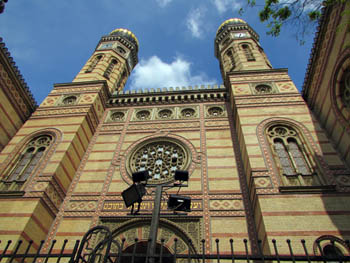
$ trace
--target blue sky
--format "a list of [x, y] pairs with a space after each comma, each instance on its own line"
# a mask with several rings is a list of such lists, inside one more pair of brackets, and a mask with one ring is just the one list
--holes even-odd
[[[132, 73], [126, 85], [126, 89], [147, 88], [155, 88], [209, 84], [222, 84], [218, 61], [214, 55], [214, 40], [217, 28], [224, 20], [234, 17], [242, 18], [250, 24], [260, 36], [260, 42], [274, 68], [289, 68], [289, 74], [297, 87], [301, 90], [314, 36], [314, 31], [305, 37], [306, 42], [303, 46], [299, 45], [292, 28], [286, 28], [280, 36], [276, 38], [266, 35], [267, 27], [258, 20], [258, 8], [249, 8], [241, 17], [238, 13], [240, 6], [245, 7], [245, 0], [79, 0], [63, 0], [59, 1], [47, 0], [10, 0], [6, 5], [4, 13], [0, 15], [0, 34], [38, 103], [44, 99], [52, 88], [54, 83], [70, 82], [89, 58], [93, 52], [101, 36], [109, 33], [116, 28], [127, 28], [136, 35], [140, 43], [139, 54], [139, 63]], [[257, 0], [261, 5], [264, 0]]]

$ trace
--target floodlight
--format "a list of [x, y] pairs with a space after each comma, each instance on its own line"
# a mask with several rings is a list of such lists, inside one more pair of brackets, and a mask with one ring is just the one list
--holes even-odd
[[180, 211], [191, 212], [191, 198], [186, 196], [174, 195], [170, 195], [168, 201], [168, 209], [176, 211]]
[[148, 170], [144, 170], [146, 171], [141, 171], [133, 173], [132, 175], [132, 179], [134, 183], [138, 183], [143, 181], [147, 181], [149, 177], [149, 173]]
[[145, 186], [141, 184], [136, 185], [135, 183], [128, 188], [122, 192], [122, 196], [126, 207], [128, 207], [132, 205], [136, 202], [141, 203], [142, 201], [142, 197], [145, 195], [146, 191]]
[[188, 181], [189, 175], [188, 171], [176, 170], [175, 173], [175, 177], [174, 175], [175, 180], [184, 181]]

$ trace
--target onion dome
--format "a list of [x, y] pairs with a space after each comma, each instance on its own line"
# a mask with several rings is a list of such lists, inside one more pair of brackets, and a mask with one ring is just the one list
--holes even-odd
[[129, 41], [136, 46], [136, 47], [138, 51], [139, 44], [138, 40], [134, 34], [129, 30], [127, 29], [119, 28], [114, 30], [108, 35], [113, 36], [118, 36], [123, 38]]
[[227, 26], [232, 25], [237, 25], [242, 24], [247, 25], [247, 23], [243, 20], [239, 18], [232, 18], [230, 19], [229, 19], [223, 22], [219, 27], [216, 33], [216, 35], [220, 34]]

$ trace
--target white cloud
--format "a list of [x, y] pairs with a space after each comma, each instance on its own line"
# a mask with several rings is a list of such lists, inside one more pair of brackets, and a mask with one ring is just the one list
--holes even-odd
[[228, 10], [236, 11], [240, 9], [242, 6], [241, 2], [238, 0], [212, 0], [219, 13], [221, 14]]
[[195, 85], [204, 85], [213, 84], [217, 82], [214, 80], [209, 80], [207, 76], [203, 73], [196, 75], [191, 75], [191, 63], [179, 57], [176, 57], [175, 60], [170, 63], [163, 62], [161, 59], [156, 56], [152, 56], [147, 60], [141, 60], [139, 64], [135, 68], [132, 74], [131, 78], [131, 82], [130, 89], [160, 88], [167, 87], [173, 87]]
[[156, 0], [157, 3], [162, 7], [164, 7], [168, 5], [172, 0]]
[[199, 27], [204, 24], [203, 23], [202, 19], [206, 11], [204, 8], [197, 8], [191, 11], [190, 11], [187, 17], [186, 24], [188, 29], [189, 29], [193, 36], [197, 38], [201, 38], [203, 33], [201, 28]]

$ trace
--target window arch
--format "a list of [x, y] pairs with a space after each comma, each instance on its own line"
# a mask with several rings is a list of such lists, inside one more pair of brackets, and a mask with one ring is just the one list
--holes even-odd
[[267, 135], [276, 164], [280, 171], [282, 177], [282, 181], [285, 186], [319, 186], [323, 184], [321, 177], [318, 174], [316, 170], [316, 166], [312, 157], [302, 141], [301, 134], [295, 129], [288, 125], [282, 124], [275, 124], [267, 128]]
[[251, 47], [247, 44], [242, 44], [242, 46], [241, 46], [246, 57], [247, 61], [255, 61], [255, 58], [252, 52]]
[[231, 47], [225, 54], [230, 64], [230, 71], [233, 71], [235, 69], [236, 65], [233, 53], [233, 49]]
[[88, 73], [92, 72], [93, 70], [101, 59], [102, 59], [103, 56], [102, 55], [98, 55], [94, 57], [91, 63], [88, 68], [85, 72]]
[[6, 176], [1, 180], [0, 185], [0, 190], [19, 190], [20, 188], [32, 173], [44, 156], [49, 148], [53, 141], [53, 136], [46, 134], [35, 137], [26, 144], [23, 150], [19, 155], [13, 166], [9, 169], [7, 173], [5, 172]]
[[104, 77], [108, 78], [108, 80], [110, 76], [113, 71], [114, 68], [117, 63], [117, 60], [116, 59], [112, 59], [105, 71], [104, 73]]

